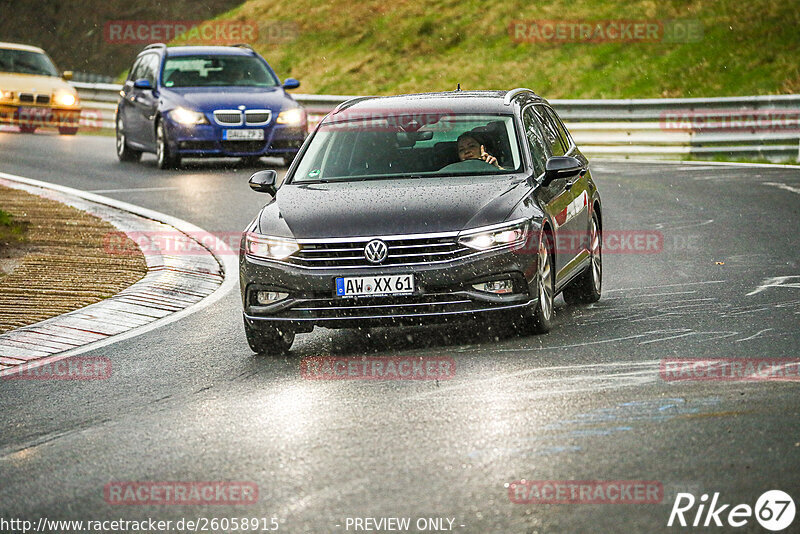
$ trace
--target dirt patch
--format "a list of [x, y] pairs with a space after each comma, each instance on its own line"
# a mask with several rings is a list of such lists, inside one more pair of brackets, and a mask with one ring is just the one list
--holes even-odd
[[103, 246], [110, 233], [118, 240], [119, 231], [109, 223], [72, 207], [18, 190], [0, 186], [0, 207], [11, 216], [13, 222], [24, 227], [21, 239], [0, 239], [0, 333], [56, 316], [108, 298], [141, 279], [147, 271], [144, 257], [132, 241], [125, 248], [136, 252], [129, 255], [109, 254]]

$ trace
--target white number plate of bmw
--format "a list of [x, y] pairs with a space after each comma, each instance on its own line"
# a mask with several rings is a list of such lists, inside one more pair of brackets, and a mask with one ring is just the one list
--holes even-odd
[[412, 294], [415, 289], [414, 274], [403, 274], [401, 275], [373, 276], [359, 277], [340, 277], [335, 279], [336, 285], [336, 296], [343, 297], [368, 296], [407, 295]]
[[228, 140], [232, 141], [237, 140], [264, 140], [264, 129], [227, 129], [223, 131], [223, 140]]

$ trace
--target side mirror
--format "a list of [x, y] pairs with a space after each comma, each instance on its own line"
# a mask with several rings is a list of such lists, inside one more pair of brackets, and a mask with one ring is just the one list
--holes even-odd
[[262, 171], [259, 171], [255, 173], [250, 177], [249, 182], [250, 187], [253, 191], [267, 193], [274, 197], [277, 192], [277, 172], [274, 170], [266, 170]]
[[283, 86], [283, 88], [287, 90], [291, 89], [295, 89], [299, 87], [300, 86], [300, 82], [296, 79], [292, 78], [288, 78], [284, 81]]
[[74, 75], [73, 71], [64, 71], [62, 74], [62, 78], [66, 81], [68, 81], [72, 80]]
[[153, 87], [150, 81], [146, 79], [142, 78], [143, 79], [138, 79], [134, 81], [133, 87], [137, 89], [148, 89], [152, 91]]
[[570, 156], [552, 156], [546, 161], [545, 170], [545, 174], [543, 184], [546, 185], [558, 178], [563, 178], [576, 175], [582, 171], [583, 167], [579, 160]]

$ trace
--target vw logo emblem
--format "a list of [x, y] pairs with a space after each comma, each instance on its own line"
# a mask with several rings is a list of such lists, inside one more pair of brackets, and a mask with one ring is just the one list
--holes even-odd
[[367, 243], [364, 250], [364, 256], [370, 263], [377, 264], [382, 262], [388, 257], [388, 247], [384, 241], [376, 239]]

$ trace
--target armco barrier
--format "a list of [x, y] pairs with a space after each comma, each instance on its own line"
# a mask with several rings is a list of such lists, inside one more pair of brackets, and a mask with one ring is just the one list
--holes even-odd
[[[775, 161], [800, 160], [800, 94], [738, 97], [663, 99], [554, 100], [550, 101], [567, 124], [581, 150], [588, 155], [639, 158], [682, 159], [690, 156], [700, 158], [763, 158]], [[87, 112], [81, 121], [108, 129], [114, 129], [114, 111], [121, 87], [117, 84], [73, 82]], [[310, 128], [339, 104], [356, 96], [293, 94], [294, 98], [308, 110]]]

